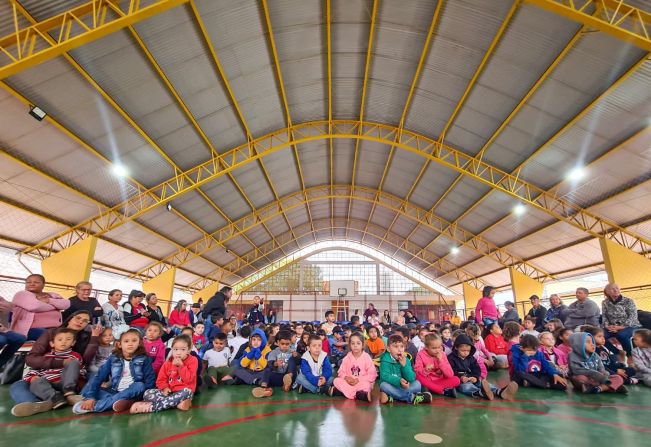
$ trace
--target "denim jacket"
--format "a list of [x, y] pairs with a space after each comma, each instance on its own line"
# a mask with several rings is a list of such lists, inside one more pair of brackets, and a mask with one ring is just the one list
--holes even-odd
[[[117, 392], [117, 388], [121, 378], [124, 365], [124, 360], [112, 354], [102, 366], [82, 393], [84, 398], [92, 399], [96, 399], [102, 383], [106, 382], [110, 378], [110, 391]], [[141, 355], [133, 358], [130, 362], [130, 370], [134, 382], [143, 382], [147, 390], [155, 387], [156, 376], [153, 369], [151, 357]]]

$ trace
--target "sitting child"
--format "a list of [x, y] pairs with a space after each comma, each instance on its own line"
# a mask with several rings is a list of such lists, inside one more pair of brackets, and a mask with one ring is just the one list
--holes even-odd
[[410, 332], [408, 328], [404, 326], [397, 328], [395, 334], [399, 334], [402, 335], [405, 346], [404, 348], [405, 354], [412, 365], [414, 364], [418, 353], [418, 349], [412, 342], [409, 336]]
[[424, 340], [425, 336], [429, 333], [428, 329], [423, 327], [419, 327], [415, 336], [411, 338], [411, 342], [417, 349], [419, 351], [424, 348]]
[[540, 345], [539, 349], [545, 359], [551, 363], [561, 376], [567, 377], [569, 371], [567, 355], [565, 353], [555, 346], [555, 339], [552, 333], [546, 331], [541, 333], [539, 337]]
[[249, 346], [245, 349], [243, 354], [234, 370], [234, 375], [236, 378], [236, 383], [243, 383], [256, 386], [260, 384], [264, 376], [264, 371], [267, 365], [267, 355], [271, 352], [267, 344], [266, 334], [260, 329], [256, 327], [253, 331], [249, 339]]
[[431, 393], [427, 392], [421, 392], [422, 386], [420, 382], [416, 380], [416, 376], [409, 361], [407, 361], [404, 350], [404, 342], [402, 336], [394, 334], [389, 337], [388, 344], [388, 350], [381, 356], [380, 373], [380, 388], [381, 392], [380, 399], [381, 404], [391, 403], [394, 399], [416, 405], [423, 403], [431, 403], [432, 399]]
[[385, 347], [379, 332], [378, 328], [374, 327], [368, 328], [368, 334], [369, 338], [366, 342], [366, 348], [371, 356], [371, 357], [375, 359], [380, 357], [385, 351]]
[[[192, 337], [192, 344], [195, 349], [199, 352], [203, 352], [202, 349], [207, 343], [207, 339], [205, 335], [204, 336], [205, 327], [204, 323], [198, 322], [194, 327], [194, 333]], [[224, 331], [220, 333], [225, 333]]]
[[334, 379], [332, 367], [327, 355], [323, 350], [323, 342], [320, 336], [314, 334], [309, 336], [307, 350], [301, 358], [300, 371], [296, 379], [299, 394], [308, 391], [314, 394], [322, 394], [329, 393]]
[[[115, 346], [113, 353], [86, 388], [81, 392], [84, 399], [73, 406], [73, 413], [78, 414], [83, 414], [91, 412], [102, 412], [111, 409], [116, 412], [122, 412], [128, 410], [135, 400], [141, 399], [145, 391], [155, 386], [156, 376], [152, 367], [152, 362], [145, 350], [140, 332], [136, 329], [130, 329], [121, 335]], [[110, 379], [109, 387], [103, 389], [101, 385]]]
[[465, 332], [474, 343], [476, 350], [474, 355], [480, 363], [480, 367], [482, 368], [482, 380], [487, 377], [487, 370], [494, 367], [495, 363], [491, 354], [487, 349], [481, 336], [480, 331], [478, 326], [474, 324], [469, 324], [466, 328]]
[[561, 320], [556, 318], [546, 322], [545, 325], [546, 330], [553, 334], [554, 333], [559, 330], [564, 328], [564, 326]]
[[636, 373], [635, 369], [624, 364], [621, 360], [623, 360], [624, 352], [620, 350], [608, 341], [606, 340], [604, 332], [602, 328], [587, 325], [582, 327], [582, 331], [586, 332], [592, 335], [595, 341], [596, 347], [595, 352], [599, 357], [603, 365], [610, 375], [615, 374], [621, 376], [624, 380], [624, 384], [637, 384], [638, 380], [634, 377]]
[[330, 356], [330, 346], [328, 338], [325, 332], [325, 330], [321, 329], [320, 329], [316, 331], [316, 333], [322, 341], [322, 351], [326, 353], [326, 355]]
[[545, 359], [543, 353], [539, 351], [540, 343], [537, 337], [529, 334], [524, 334], [520, 340], [520, 344], [512, 346], [511, 351], [511, 379], [521, 386], [548, 389], [552, 389], [565, 391], [567, 388], [567, 382], [551, 363]]
[[376, 368], [369, 354], [364, 351], [364, 337], [359, 333], [355, 333], [350, 336], [349, 345], [349, 352], [344, 358], [338, 371], [338, 377], [334, 379], [330, 394], [333, 395], [340, 393], [349, 399], [356, 399], [371, 402], [371, 392], [377, 376]]
[[99, 345], [94, 358], [88, 367], [88, 381], [89, 383], [110, 356], [113, 349], [113, 343], [114, 341], [112, 328], [105, 327], [102, 332], [99, 338]]
[[447, 326], [441, 329], [441, 336], [444, 352], [447, 356], [448, 355], [452, 352], [453, 346], [453, 342], [451, 334], [452, 334], [451, 327]]
[[609, 374], [603, 365], [598, 355], [595, 353], [596, 347], [594, 339], [591, 334], [584, 332], [577, 332], [570, 335], [570, 342], [572, 347], [572, 351], [569, 356], [569, 363], [571, 380], [576, 390], [585, 393], [619, 392], [617, 393], [628, 394], [622, 376]]
[[535, 330], [536, 322], [536, 317], [529, 315], [527, 315], [524, 320], [524, 326], [525, 330], [521, 332], [521, 336], [524, 335], [532, 335], [537, 338], [539, 335], [539, 331]]
[[219, 384], [230, 385], [233, 383], [233, 370], [230, 366], [230, 354], [229, 350], [225, 348], [227, 340], [227, 334], [223, 333], [218, 333], [213, 340], [213, 349], [206, 351], [203, 358], [206, 370], [208, 388], [213, 388]]
[[69, 404], [66, 397], [76, 395], [77, 380], [79, 375], [85, 375], [82, 356], [72, 350], [76, 337], [76, 332], [68, 328], [61, 327], [55, 330], [50, 342], [51, 352], [43, 356], [47, 359], [57, 360], [63, 362], [76, 361], [81, 365], [80, 374], [70, 375], [71, 368], [66, 370], [62, 365], [60, 368], [30, 369], [23, 379], [29, 386], [29, 391], [41, 401], [52, 402], [52, 409], [57, 409]]
[[486, 328], [489, 333], [485, 339], [485, 345], [487, 350], [495, 360], [495, 368], [502, 369], [508, 368], [509, 364], [508, 361], [509, 347], [502, 335], [502, 330], [498, 324], [493, 324], [486, 327]]
[[476, 398], [484, 398], [489, 400], [493, 400], [495, 395], [505, 400], [512, 400], [516, 393], [518, 388], [516, 382], [511, 382], [506, 386], [500, 389], [485, 380], [481, 380], [481, 374], [478, 361], [474, 356], [476, 349], [473, 342], [467, 335], [462, 333], [457, 336], [454, 343], [454, 351], [448, 358], [450, 364], [455, 374], [460, 380], [460, 384], [456, 389], [461, 393]]
[[336, 326], [333, 331], [331, 346], [331, 361], [335, 367], [339, 367], [343, 359], [348, 353], [348, 345], [344, 337], [344, 331], [338, 326]]
[[165, 345], [161, 339], [161, 337], [164, 331], [163, 326], [158, 322], [151, 322], [146, 326], [143, 343], [148, 356], [152, 359], [152, 365], [155, 374], [157, 374], [165, 361], [165, 356], [166, 350]]
[[634, 333], [633, 340], [634, 348], [632, 353], [635, 369], [637, 370], [636, 377], [637, 379], [642, 381], [645, 385], [651, 387], [651, 330], [647, 329], [637, 329]]
[[567, 356], [569, 362], [569, 355], [572, 351], [570, 343], [570, 337], [573, 333], [573, 330], [569, 328], [563, 328], [556, 331], [556, 347]]
[[460, 385], [460, 379], [455, 375], [443, 350], [443, 345], [441, 337], [436, 334], [428, 334], [425, 338], [425, 348], [418, 353], [415, 365], [416, 378], [421, 383], [423, 387], [436, 394], [443, 395], [454, 398], [457, 396], [455, 388]]
[[293, 383], [296, 366], [290, 347], [291, 345], [291, 334], [286, 331], [281, 331], [275, 337], [278, 346], [269, 353], [267, 357], [267, 366], [265, 370], [259, 387], [253, 388], [252, 393], [255, 398], [270, 397], [273, 393], [273, 387], [278, 387], [282, 386], [283, 391], [287, 392], [290, 390]]
[[146, 390], [143, 397], [143, 401], [134, 403], [130, 409], [130, 413], [145, 413], [162, 411], [173, 407], [185, 411], [191, 409], [192, 398], [197, 386], [197, 358], [191, 355], [192, 342], [190, 338], [184, 335], [180, 335], [175, 338], [172, 344], [172, 353], [171, 358], [164, 362], [156, 381], [156, 388]]

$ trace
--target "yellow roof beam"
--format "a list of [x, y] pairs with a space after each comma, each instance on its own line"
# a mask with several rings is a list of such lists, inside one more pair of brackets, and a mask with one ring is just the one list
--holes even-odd
[[190, 0], [151, 0], [147, 6], [142, 6], [140, 0], [131, 0], [127, 3], [116, 0], [94, 0], [64, 12], [56, 16], [40, 22], [33, 21], [28, 27], [20, 28], [21, 5], [16, 1], [11, 1], [14, 29], [12, 33], [0, 39], [0, 52], [7, 57], [0, 58], [4, 62], [0, 69], [0, 80], [15, 75], [22, 71], [52, 59], [76, 48], [104, 37], [112, 33], [188, 2]]
[[[327, 85], [328, 107], [328, 121], [330, 127], [333, 118], [332, 113], [333, 104], [332, 95], [332, 50], [331, 27], [332, 18], [331, 17], [331, 0], [325, 0], [326, 39], [327, 71]], [[334, 184], [334, 161], [333, 140], [328, 138], [329, 154], [329, 182], [332, 190]], [[330, 216], [334, 224], [334, 200], [331, 200], [330, 205]], [[334, 236], [334, 228], [330, 231], [333, 238]], [[331, 126], [328, 133], [332, 132]]]

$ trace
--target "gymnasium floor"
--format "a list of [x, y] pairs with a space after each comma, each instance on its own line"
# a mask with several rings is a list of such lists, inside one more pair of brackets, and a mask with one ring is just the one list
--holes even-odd
[[[0, 388], [0, 444], [6, 446], [158, 446], [162, 445], [195, 446], [220, 445], [247, 446], [395, 446], [428, 445], [415, 440], [415, 436], [423, 433], [437, 435], [441, 440], [431, 439], [442, 446], [582, 446], [636, 447], [651, 446], [651, 389], [632, 386], [629, 396], [614, 395], [582, 396], [522, 389], [515, 403], [478, 401], [462, 397], [455, 401], [437, 397], [431, 406], [414, 407], [403, 404], [379, 407], [376, 403], [365, 405], [361, 403], [312, 395], [279, 392], [270, 399], [256, 400], [250, 396], [250, 388], [240, 386], [205, 392], [194, 398], [195, 407], [189, 412], [172, 411], [143, 415], [113, 414], [74, 416], [68, 408], [19, 420], [10, 415], [8, 387]], [[500, 383], [506, 380], [506, 375], [490, 377]]]

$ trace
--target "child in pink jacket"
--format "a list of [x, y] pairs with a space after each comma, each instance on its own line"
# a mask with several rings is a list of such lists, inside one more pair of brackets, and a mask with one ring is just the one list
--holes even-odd
[[338, 371], [338, 377], [334, 379], [334, 385], [331, 389], [330, 395], [334, 395], [340, 393], [349, 399], [356, 399], [371, 402], [371, 391], [377, 376], [376, 368], [369, 354], [364, 351], [364, 337], [359, 333], [354, 333], [350, 336], [349, 343], [350, 351], [344, 358]]
[[158, 374], [165, 361], [166, 348], [164, 343], [162, 342], [161, 337], [164, 330], [161, 324], [157, 322], [150, 322], [145, 329], [145, 336], [143, 340], [143, 343], [148, 356], [152, 359], [152, 366], [156, 375]]
[[460, 385], [460, 379], [456, 376], [449, 363], [444, 351], [441, 337], [437, 334], [428, 334], [425, 338], [424, 344], [425, 346], [418, 354], [416, 358], [415, 367], [416, 377], [423, 387], [434, 393], [451, 397], [456, 397], [456, 392], [455, 388]]

